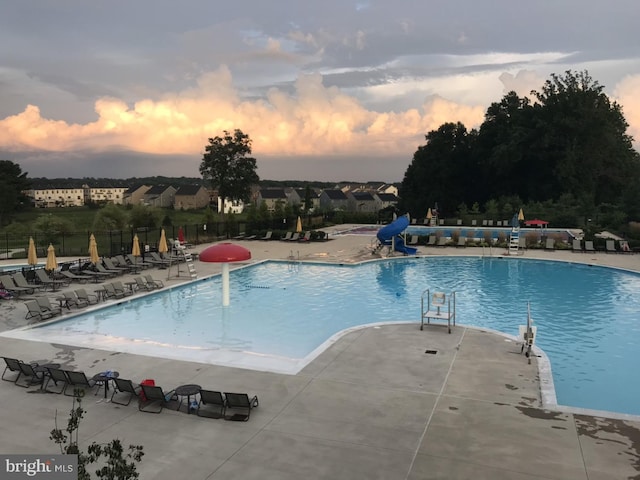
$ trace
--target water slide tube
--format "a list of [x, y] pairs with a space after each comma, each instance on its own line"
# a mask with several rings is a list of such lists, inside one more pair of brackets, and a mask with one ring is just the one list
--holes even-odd
[[416, 248], [406, 246], [403, 239], [400, 235], [409, 225], [410, 221], [408, 215], [404, 215], [399, 217], [391, 223], [383, 227], [378, 231], [377, 236], [378, 240], [384, 245], [390, 245], [393, 238], [394, 248], [395, 250], [408, 255], [414, 255], [418, 252]]

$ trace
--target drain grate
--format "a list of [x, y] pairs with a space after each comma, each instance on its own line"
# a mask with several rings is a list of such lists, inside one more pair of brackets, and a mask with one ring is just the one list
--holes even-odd
[[433, 354], [433, 355], [437, 354], [437, 350], [435, 350], [427, 349], [426, 351], [425, 349], [425, 354]]

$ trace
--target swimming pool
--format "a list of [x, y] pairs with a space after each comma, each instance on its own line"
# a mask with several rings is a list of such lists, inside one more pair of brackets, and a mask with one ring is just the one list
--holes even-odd
[[516, 335], [520, 324], [526, 323], [526, 302], [531, 301], [532, 315], [538, 328], [537, 345], [544, 349], [551, 361], [558, 404], [640, 415], [640, 371], [635, 368], [640, 326], [637, 313], [640, 309], [640, 275], [608, 268], [541, 260], [468, 257], [424, 257], [420, 258], [399, 258], [348, 266], [267, 262], [234, 271], [231, 276], [231, 307], [221, 308], [220, 277], [205, 280], [96, 311], [27, 332], [6, 332], [6, 336], [124, 351], [252, 368], [294, 372], [302, 368], [326, 340], [343, 329], [376, 322], [407, 321], [419, 323], [421, 294], [426, 288], [448, 292], [456, 291], [458, 323], [488, 328]]

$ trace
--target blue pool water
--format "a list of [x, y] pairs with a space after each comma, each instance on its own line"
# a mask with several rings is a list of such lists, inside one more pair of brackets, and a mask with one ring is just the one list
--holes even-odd
[[558, 404], [640, 415], [640, 370], [636, 359], [640, 337], [640, 275], [613, 269], [577, 264], [509, 258], [431, 257], [386, 260], [347, 266], [269, 262], [233, 271], [231, 275], [231, 306], [221, 308], [221, 286], [219, 277], [194, 283], [32, 330], [29, 335], [41, 335], [43, 341], [66, 341], [72, 344], [80, 337], [87, 338], [93, 346], [117, 349], [129, 341], [140, 349], [149, 344], [164, 346], [173, 352], [182, 349], [202, 355], [206, 362], [212, 352], [223, 356], [229, 352], [245, 352], [267, 362], [272, 358], [301, 359], [342, 329], [369, 323], [396, 321], [420, 322], [420, 298], [425, 289], [456, 293], [458, 323], [488, 328], [514, 335], [525, 321], [528, 301], [538, 330], [537, 345], [544, 349], [551, 361]]

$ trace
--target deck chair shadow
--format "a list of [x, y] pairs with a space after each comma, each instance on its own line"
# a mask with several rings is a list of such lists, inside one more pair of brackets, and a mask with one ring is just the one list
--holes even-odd
[[223, 396], [222, 392], [202, 389], [199, 391], [200, 397], [196, 413], [199, 416], [211, 418], [225, 418], [226, 402]]
[[225, 420], [236, 421], [248, 421], [250, 416], [251, 410], [259, 405], [258, 397], [256, 395], [250, 399], [246, 393], [229, 393], [225, 392], [224, 394], [226, 402], [226, 409]]
[[[134, 397], [138, 397], [139, 393], [141, 390], [141, 386], [133, 383], [131, 380], [118, 378], [112, 378], [115, 385], [111, 397], [111, 402], [114, 403], [127, 406], [131, 401]], [[122, 400], [122, 401], [114, 399], [117, 394], [119, 398], [123, 395], [128, 395], [126, 403]]]
[[[152, 413], [160, 413], [164, 407], [168, 405], [172, 401], [176, 401], [178, 398], [173, 389], [166, 394], [161, 387], [149, 385], [141, 385], [142, 390], [142, 394], [139, 400], [138, 409], [145, 412]], [[150, 409], [152, 407], [155, 409]]]

